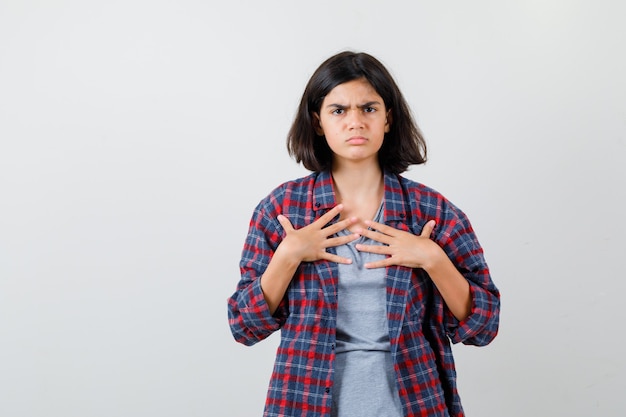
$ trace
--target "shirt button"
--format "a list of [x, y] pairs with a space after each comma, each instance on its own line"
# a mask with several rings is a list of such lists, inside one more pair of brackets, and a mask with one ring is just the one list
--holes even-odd
[[321, 205], [321, 203], [317, 202], [315, 204], [316, 209], [317, 207], [318, 209]]
[[330, 388], [328, 387], [326, 387], [325, 390], [326, 393], [329, 393], [330, 392]]

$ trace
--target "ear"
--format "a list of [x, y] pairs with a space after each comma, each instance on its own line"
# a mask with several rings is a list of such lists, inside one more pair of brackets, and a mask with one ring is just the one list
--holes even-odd
[[318, 136], [324, 136], [324, 132], [322, 126], [321, 127], [321, 122], [319, 114], [315, 112], [312, 113], [313, 119], [313, 127]]
[[390, 131], [390, 127], [392, 123], [393, 119], [391, 109], [387, 111], [386, 118], [385, 129], [385, 133], [387, 133]]

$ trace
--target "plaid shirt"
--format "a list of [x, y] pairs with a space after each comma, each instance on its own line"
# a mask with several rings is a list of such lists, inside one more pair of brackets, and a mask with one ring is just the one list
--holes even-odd
[[[387, 315], [392, 355], [400, 399], [406, 416], [464, 416], [456, 384], [456, 373], [450, 342], [485, 346], [497, 335], [499, 321], [500, 295], [491, 279], [482, 249], [465, 214], [434, 190], [398, 175], [384, 173], [384, 224], [418, 235], [427, 220], [435, 219], [437, 224], [432, 236], [469, 282], [472, 300], [471, 315], [461, 323], [452, 315], [438, 291], [424, 270], [395, 266], [386, 267], [387, 293]], [[322, 260], [300, 264], [278, 309], [271, 316], [260, 286], [260, 279], [285, 233], [276, 218], [278, 214], [285, 214], [297, 229], [312, 223], [336, 204], [331, 177], [328, 172], [320, 172], [282, 184], [258, 204], [252, 217], [240, 264], [241, 276], [236, 291], [228, 300], [228, 319], [234, 338], [245, 345], [253, 345], [280, 329], [281, 337], [267, 395], [264, 416], [295, 416], [299, 417], [330, 416], [336, 324], [338, 264]]]

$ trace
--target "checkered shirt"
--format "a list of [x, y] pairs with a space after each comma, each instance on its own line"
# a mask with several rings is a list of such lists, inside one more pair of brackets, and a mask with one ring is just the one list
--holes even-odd
[[[406, 416], [464, 416], [456, 383], [456, 372], [450, 343], [461, 343], [481, 346], [489, 344], [497, 334], [499, 322], [500, 295], [491, 278], [481, 247], [465, 214], [435, 190], [401, 176], [385, 172], [384, 178], [384, 224], [419, 235], [426, 221], [434, 219], [437, 225], [431, 236], [443, 249], [469, 283], [472, 300], [471, 314], [460, 323], [450, 312], [440, 294], [424, 270], [395, 266], [386, 267], [387, 317], [397, 388]], [[329, 172], [320, 172], [280, 185], [258, 204], [254, 211], [244, 245], [240, 264], [241, 278], [234, 293], [228, 300], [228, 321], [235, 340], [246, 345], [253, 345], [280, 329], [281, 337], [268, 389], [264, 417], [305, 417], [330, 416], [336, 326], [338, 269], [337, 264], [323, 260], [300, 264], [279, 307], [272, 316], [269, 311], [260, 286], [260, 278], [285, 234], [276, 216], [282, 213], [287, 216], [296, 229], [307, 226], [337, 204]]]

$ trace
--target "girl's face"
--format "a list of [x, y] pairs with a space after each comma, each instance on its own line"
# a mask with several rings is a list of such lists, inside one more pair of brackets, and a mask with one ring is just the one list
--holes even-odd
[[382, 98], [366, 79], [357, 79], [338, 85], [327, 94], [322, 103], [319, 114], [314, 114], [317, 125], [316, 130], [319, 135], [324, 135], [328, 144], [334, 155], [333, 160], [334, 166], [348, 162], [377, 162], [377, 154], [382, 145], [385, 133], [389, 132], [390, 122], [390, 114], [386, 109]]

